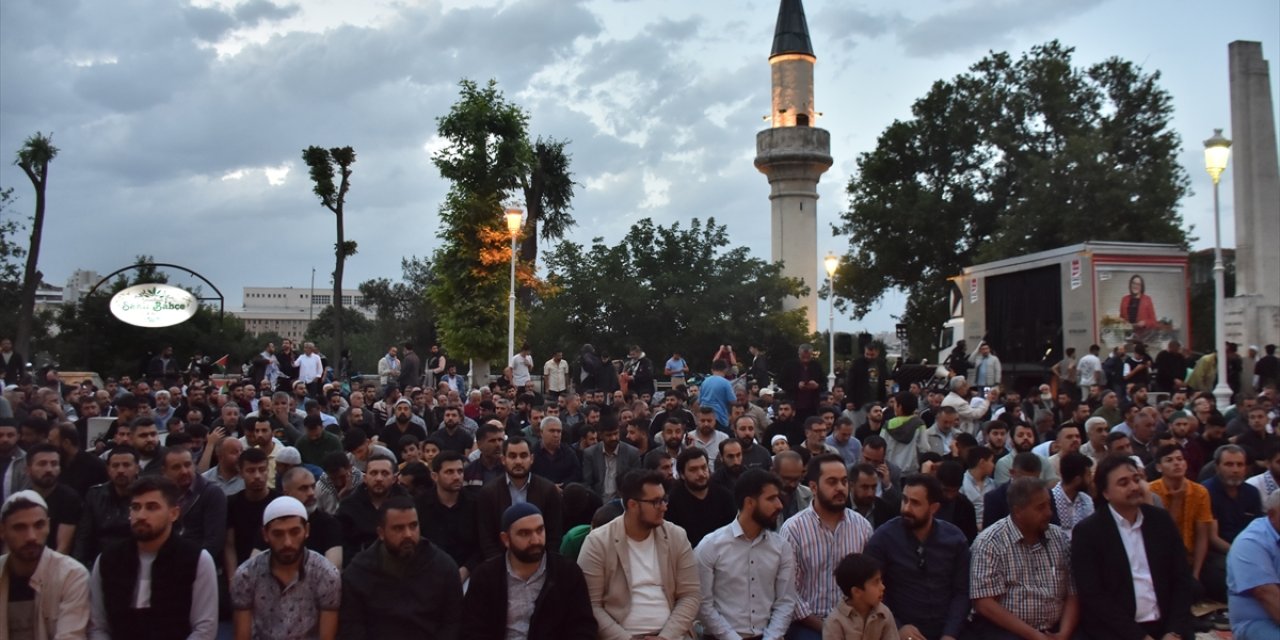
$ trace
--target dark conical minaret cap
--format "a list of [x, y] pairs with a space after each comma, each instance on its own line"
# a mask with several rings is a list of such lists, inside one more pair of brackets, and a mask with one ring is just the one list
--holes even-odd
[[803, 54], [814, 56], [804, 11], [801, 0], [781, 0], [770, 58], [785, 54]]

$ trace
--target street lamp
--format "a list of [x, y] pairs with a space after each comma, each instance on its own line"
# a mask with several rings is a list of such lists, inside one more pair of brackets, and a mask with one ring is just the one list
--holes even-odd
[[516, 242], [518, 234], [523, 224], [523, 211], [518, 208], [507, 208], [504, 214], [511, 241], [510, 287], [509, 302], [508, 363], [514, 355], [516, 287]]
[[839, 264], [839, 258], [834, 254], [829, 252], [824, 259], [824, 267], [828, 277], [828, 285], [830, 290], [829, 303], [829, 362], [828, 391], [834, 390], [836, 377], [834, 369], [836, 355], [834, 347], [834, 304], [835, 300], [834, 285], [834, 276]]
[[1217, 383], [1213, 391], [1218, 411], [1225, 411], [1231, 403], [1232, 392], [1227, 380], [1228, 365], [1225, 344], [1225, 303], [1224, 266], [1221, 247], [1219, 189], [1220, 176], [1226, 168], [1229, 160], [1231, 142], [1222, 135], [1222, 129], [1215, 129], [1214, 135], [1205, 141], [1205, 167], [1213, 181], [1215, 246], [1213, 271], [1215, 287], [1215, 320]]

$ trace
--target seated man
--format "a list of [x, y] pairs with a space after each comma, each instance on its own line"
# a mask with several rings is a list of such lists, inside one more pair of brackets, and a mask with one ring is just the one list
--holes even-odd
[[[1074, 528], [1072, 539], [1071, 572], [1074, 576], [1082, 609], [1088, 613], [1081, 618], [1082, 631], [1092, 640], [1118, 640], [1179, 637], [1190, 640], [1194, 635], [1190, 607], [1195, 589], [1189, 568], [1185, 546], [1172, 541], [1181, 540], [1180, 528], [1165, 510], [1146, 504], [1143, 473], [1130, 458], [1116, 455], [1104, 459], [1099, 465], [1096, 480], [1099, 493], [1109, 506], [1096, 512]], [[1173, 466], [1166, 451], [1164, 467]], [[1181, 451], [1176, 445], [1168, 445], [1174, 447], [1173, 455]]]
[[1270, 492], [1265, 502], [1266, 517], [1253, 520], [1236, 538], [1228, 555], [1227, 570], [1228, 600], [1233, 637], [1239, 640], [1260, 640], [1280, 637], [1280, 490]]
[[1007, 493], [1011, 515], [990, 524], [976, 539], [971, 549], [970, 594], [977, 616], [973, 624], [984, 632], [983, 637], [993, 640], [1011, 640], [1017, 638], [1072, 638], [1079, 618], [1079, 608], [1075, 589], [1071, 578], [1069, 540], [1059, 527], [1050, 524], [1052, 514], [1050, 492], [1043, 480], [1019, 477], [1011, 482]]

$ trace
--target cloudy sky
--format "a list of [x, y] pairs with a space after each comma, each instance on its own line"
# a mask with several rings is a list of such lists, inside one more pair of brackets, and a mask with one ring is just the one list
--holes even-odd
[[[347, 235], [360, 245], [346, 271], [349, 287], [371, 277], [398, 277], [401, 256], [430, 254], [436, 245], [437, 210], [447, 187], [430, 162], [437, 118], [455, 101], [458, 78], [497, 79], [507, 96], [531, 113], [531, 133], [569, 140], [578, 187], [573, 241], [618, 240], [633, 222], [648, 216], [663, 224], [711, 216], [728, 225], [733, 241], [769, 256], [767, 182], [752, 166], [755, 134], [769, 108], [769, 51], [778, 2], [765, 0], [3, 0], [0, 17], [0, 186], [15, 187], [23, 210], [31, 207], [30, 185], [9, 160], [29, 133], [52, 131], [61, 153], [51, 171], [50, 201], [40, 265], [48, 281], [59, 285], [76, 267], [110, 272], [143, 253], [201, 271], [223, 289], [231, 309], [239, 308], [242, 286], [308, 286], [313, 266], [323, 287], [332, 267], [333, 217], [313, 198], [299, 151], [309, 145], [354, 146], [359, 157], [348, 205]], [[1078, 65], [1119, 55], [1160, 73], [1177, 106], [1175, 121], [1196, 195], [1183, 202], [1183, 215], [1205, 247], [1213, 245], [1210, 183], [1202, 168], [1201, 142], [1218, 126], [1230, 130], [1226, 45], [1236, 39], [1262, 41], [1276, 91], [1280, 40], [1280, 3], [1270, 0], [1207, 3], [1184, 0], [918, 0], [906, 3], [811, 0], [805, 3], [818, 60], [816, 102], [831, 135], [835, 165], [820, 185], [819, 253], [842, 249], [848, 240], [830, 235], [857, 157], [936, 80], [953, 77], [992, 49], [1017, 52], [1055, 37], [1077, 48]], [[902, 299], [890, 297], [876, 312], [847, 328], [890, 329]], [[1224, 180], [1225, 245], [1232, 245], [1230, 169]]]

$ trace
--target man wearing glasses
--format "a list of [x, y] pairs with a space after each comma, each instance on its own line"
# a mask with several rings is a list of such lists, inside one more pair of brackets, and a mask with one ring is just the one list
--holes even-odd
[[592, 531], [584, 542], [579, 556], [600, 638], [614, 640], [634, 638], [680, 638], [690, 634], [701, 600], [699, 576], [696, 560], [684, 530], [664, 520], [667, 502], [663, 475], [655, 471], [636, 471], [625, 474], [618, 485], [624, 504], [624, 516]]
[[880, 561], [885, 587], [885, 603], [894, 613], [895, 622], [900, 626], [899, 636], [904, 640], [942, 639], [951, 640], [958, 638], [970, 608], [968, 587], [969, 575], [969, 552], [967, 539], [958, 526], [935, 518], [943, 498], [943, 487], [935, 476], [917, 474], [904, 477], [900, 516], [888, 521], [874, 532], [864, 552]]

